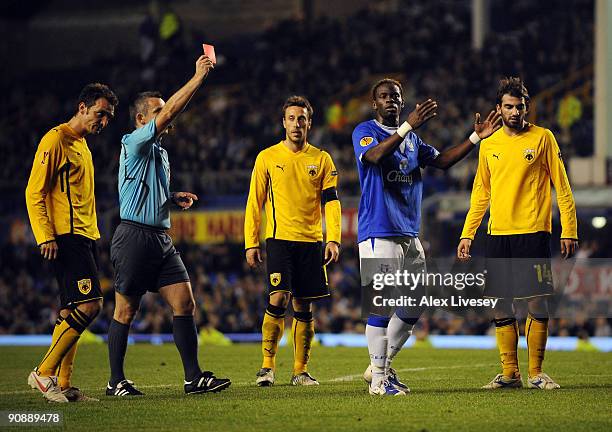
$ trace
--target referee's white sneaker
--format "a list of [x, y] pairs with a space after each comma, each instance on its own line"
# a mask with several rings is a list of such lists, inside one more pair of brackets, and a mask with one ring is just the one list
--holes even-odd
[[69, 401], [63, 393], [57, 382], [57, 377], [53, 376], [46, 377], [42, 376], [39, 376], [36, 369], [29, 374], [27, 382], [34, 389], [39, 390], [49, 402], [60, 403], [68, 403]]

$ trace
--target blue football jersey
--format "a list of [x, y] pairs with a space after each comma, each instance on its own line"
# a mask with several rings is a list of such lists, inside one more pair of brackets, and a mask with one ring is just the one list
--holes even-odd
[[131, 133], [124, 135], [121, 142], [122, 146], [119, 164], [118, 183], [120, 214], [121, 220], [128, 220], [164, 229], [170, 228], [170, 167], [167, 152], [156, 139], [156, 131], [155, 118], [143, 127], [136, 129]]
[[397, 149], [375, 165], [364, 160], [363, 156], [368, 150], [396, 132], [397, 128], [386, 127], [373, 119], [360, 124], [354, 129], [352, 137], [362, 193], [359, 206], [358, 219], [358, 242], [373, 238], [400, 236], [418, 236], [420, 224], [422, 189], [421, 168], [430, 164], [440, 154], [435, 148], [425, 143], [411, 130]]

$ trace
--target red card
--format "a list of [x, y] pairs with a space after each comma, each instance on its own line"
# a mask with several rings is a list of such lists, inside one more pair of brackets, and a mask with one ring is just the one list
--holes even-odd
[[213, 45], [203, 44], [203, 46], [204, 54], [210, 58], [213, 64], [216, 64], [216, 57], [214, 47]]

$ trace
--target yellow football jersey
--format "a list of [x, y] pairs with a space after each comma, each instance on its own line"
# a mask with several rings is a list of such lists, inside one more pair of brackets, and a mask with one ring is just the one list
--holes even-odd
[[494, 235], [524, 234], [542, 231], [551, 232], [552, 220], [552, 202], [551, 181], [555, 188], [562, 226], [562, 238], [577, 239], [577, 223], [574, 199], [558, 145], [550, 130], [528, 123], [522, 132], [514, 136], [507, 135], [502, 128], [481, 143], [480, 147], [478, 169], [473, 185], [470, 209], [467, 215], [461, 238], [473, 238], [490, 203], [490, 214], [487, 233]]
[[78, 234], [94, 240], [100, 237], [97, 225], [94, 191], [94, 168], [91, 153], [84, 138], [80, 138], [67, 124], [61, 124], [45, 134], [38, 147], [25, 193], [27, 208], [33, 232], [38, 244], [54, 240], [56, 235], [67, 234]]
[[[257, 156], [251, 179], [245, 215], [245, 249], [259, 246], [259, 228], [261, 220], [261, 210], [263, 205], [266, 213], [266, 238], [295, 241], [314, 242], [323, 240], [321, 195], [324, 190], [337, 187], [337, 172], [330, 155], [326, 152], [306, 143], [301, 151], [294, 153], [281, 142], [264, 150]], [[338, 199], [326, 202], [325, 208], [327, 233], [327, 241], [334, 241], [340, 243], [340, 230], [341, 211]]]

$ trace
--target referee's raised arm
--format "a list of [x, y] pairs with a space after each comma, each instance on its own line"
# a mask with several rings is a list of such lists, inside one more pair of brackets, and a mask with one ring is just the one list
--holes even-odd
[[156, 129], [156, 137], [160, 136], [177, 116], [182, 112], [192, 97], [199, 88], [208, 74], [210, 70], [214, 68], [213, 64], [210, 58], [205, 55], [201, 55], [197, 60], [195, 64], [195, 72], [193, 76], [188, 82], [169, 98], [155, 119]]

